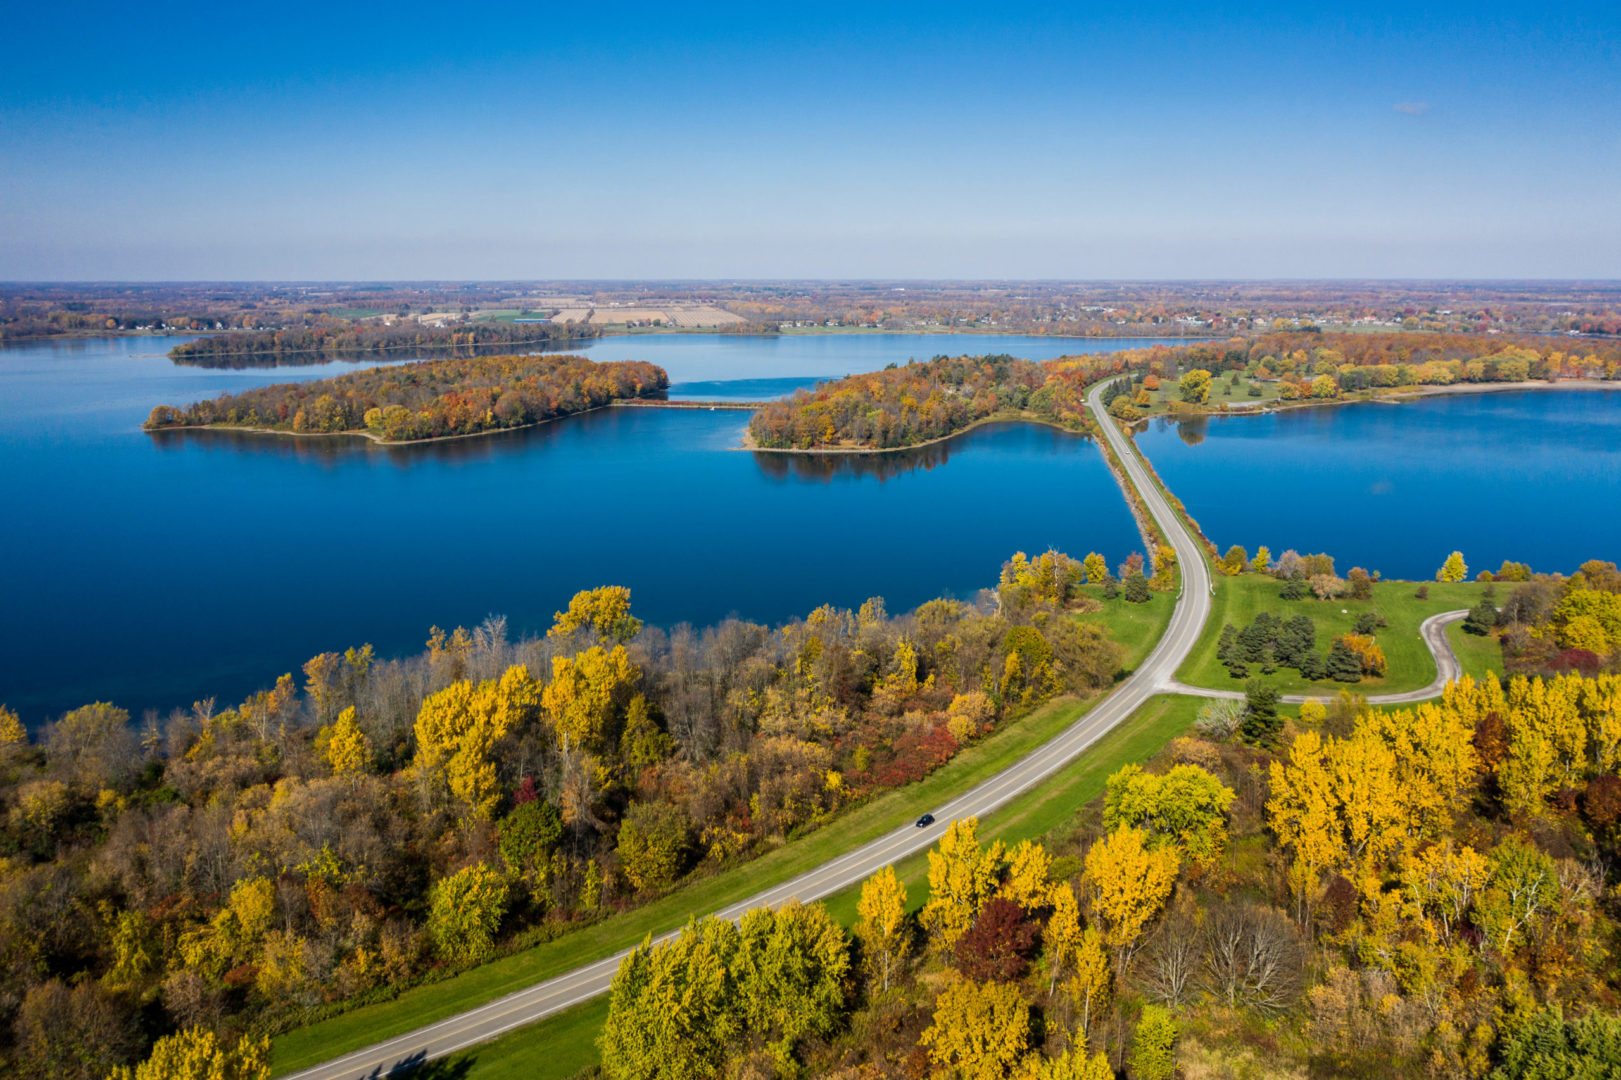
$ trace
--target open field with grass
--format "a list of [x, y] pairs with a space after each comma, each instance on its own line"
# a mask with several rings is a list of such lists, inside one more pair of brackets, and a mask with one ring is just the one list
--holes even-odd
[[[1017, 798], [981, 825], [980, 837], [1011, 845], [1025, 839], [1051, 838], [1074, 830], [1086, 805], [1102, 793], [1105, 779], [1124, 764], [1146, 761], [1189, 727], [1203, 702], [1183, 695], [1154, 697], [1080, 759], [1039, 787]], [[565, 1080], [599, 1061], [595, 1041], [607, 1016], [607, 998], [603, 997], [436, 1063], [446, 1076], [469, 1080]], [[895, 865], [908, 890], [908, 907], [920, 909], [927, 894], [927, 858], [921, 853]], [[852, 887], [827, 899], [826, 905], [835, 918], [847, 927], [854, 925], [860, 887]]]
[[1122, 595], [1111, 600], [1103, 597], [1102, 586], [1084, 586], [1081, 591], [1104, 606], [1102, 610], [1077, 616], [1080, 621], [1099, 624], [1125, 650], [1121, 665], [1121, 677], [1128, 675], [1140, 665], [1161, 637], [1174, 611], [1176, 592], [1153, 592], [1149, 601], [1140, 604], [1128, 603]]
[[[1477, 636], [1464, 632], [1461, 622], [1453, 624], [1447, 628], [1447, 637], [1459, 661], [1464, 673], [1478, 679], [1489, 673], [1502, 674], [1504, 669], [1501, 646], [1496, 635]], [[1501, 597], [1505, 586], [1500, 585], [1497, 603], [1501, 604]]]
[[[1242, 690], [1245, 681], [1233, 678], [1215, 655], [1223, 624], [1230, 623], [1240, 629], [1264, 610], [1282, 617], [1308, 614], [1317, 625], [1317, 652], [1325, 652], [1335, 636], [1352, 631], [1358, 614], [1376, 610], [1389, 624], [1377, 632], [1377, 640], [1387, 659], [1387, 674], [1382, 678], [1364, 678], [1358, 683], [1341, 683], [1326, 679], [1310, 683], [1293, 669], [1281, 668], [1264, 679], [1284, 693], [1321, 693], [1329, 696], [1344, 688], [1360, 694], [1392, 693], [1420, 689], [1436, 677], [1435, 664], [1419, 633], [1420, 624], [1430, 615], [1475, 605], [1486, 586], [1482, 583], [1428, 583], [1428, 600], [1416, 599], [1417, 582], [1375, 582], [1371, 600], [1287, 601], [1279, 597], [1280, 582], [1267, 575], [1248, 573], [1235, 577], [1216, 576], [1211, 617], [1196, 646], [1177, 673], [1185, 684], [1228, 690]], [[1459, 655], [1469, 673], [1481, 673], [1469, 665], [1487, 660], [1473, 645]], [[1251, 675], [1260, 675], [1259, 668], [1252, 665]]]
[[635, 944], [647, 935], [679, 927], [691, 913], [718, 910], [806, 871], [917, 816], [1015, 762], [1083, 715], [1101, 698], [1083, 701], [1067, 698], [1049, 704], [968, 747], [922, 782], [885, 794], [840, 816], [836, 822], [752, 860], [690, 883], [655, 902], [613, 916], [559, 938], [495, 960], [442, 981], [408, 988], [391, 1000], [365, 1006], [277, 1037], [272, 1050], [277, 1074], [294, 1071], [428, 1024]]
[[[1277, 380], [1255, 380], [1240, 371], [1236, 384], [1229, 381], [1229, 373], [1219, 372], [1212, 376], [1209, 401], [1211, 407], [1225, 403], [1233, 410], [1252, 409], [1278, 401], [1280, 384]], [[1145, 407], [1140, 405], [1136, 406], [1145, 416], [1158, 416], [1167, 414], [1179, 400], [1176, 379], [1163, 379], [1159, 389], [1149, 391], [1149, 404]], [[1249, 389], [1253, 386], [1260, 392], [1257, 396], [1250, 396]]]

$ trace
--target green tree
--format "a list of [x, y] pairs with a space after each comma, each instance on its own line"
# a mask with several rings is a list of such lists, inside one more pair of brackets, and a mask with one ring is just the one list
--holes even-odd
[[734, 986], [728, 970], [738, 951], [738, 930], [730, 923], [711, 919], [691, 922], [676, 939], [654, 946], [647, 940], [623, 960], [611, 984], [609, 1014], [599, 1041], [604, 1072], [615, 1080], [707, 1080], [715, 1075], [729, 1042], [743, 1028]]
[[1163, 775], [1147, 773], [1137, 764], [1128, 764], [1109, 777], [1106, 783], [1104, 825], [1111, 831], [1125, 827], [1140, 827], [1158, 840], [1177, 844], [1192, 862], [1208, 866], [1219, 856], [1226, 842], [1226, 814], [1236, 794], [1203, 768], [1191, 764], [1177, 765]]
[[1283, 726], [1277, 710], [1278, 694], [1277, 689], [1257, 678], [1252, 678], [1246, 682], [1244, 718], [1240, 727], [1241, 738], [1250, 745], [1268, 747], [1275, 745]]
[[1221, 566], [1224, 572], [1230, 576], [1237, 576], [1245, 570], [1248, 562], [1248, 552], [1240, 545], [1234, 544], [1227, 551], [1221, 562]]
[[1498, 612], [1496, 607], [1490, 598], [1482, 597], [1470, 610], [1463, 622], [1462, 629], [1467, 633], [1478, 636], [1485, 636], [1495, 628]]
[[821, 905], [803, 906], [792, 900], [778, 910], [758, 908], [746, 913], [740, 923], [738, 952], [729, 967], [744, 1028], [772, 1044], [774, 1055], [782, 1064], [789, 1062], [793, 1044], [807, 1035], [824, 1035], [835, 1029], [845, 1010], [844, 982], [850, 964], [847, 935]]
[[1362, 678], [1363, 666], [1361, 658], [1341, 636], [1336, 637], [1329, 650], [1326, 658], [1325, 669], [1327, 676], [1337, 681], [1351, 683], [1359, 682]]
[[430, 889], [428, 929], [440, 956], [454, 963], [475, 962], [490, 954], [507, 904], [507, 884], [501, 874], [484, 863], [477, 863], [440, 880]]
[[1144, 1007], [1135, 1031], [1130, 1052], [1130, 1075], [1136, 1080], [1172, 1080], [1176, 1070], [1175, 1053], [1176, 1025], [1168, 1010], [1162, 1006], [1150, 1004]]
[[561, 816], [555, 806], [540, 799], [532, 799], [517, 806], [501, 820], [499, 827], [499, 848], [503, 861], [512, 873], [531, 879], [543, 873], [562, 834]]
[[1124, 598], [1131, 603], [1147, 603], [1151, 598], [1151, 591], [1147, 580], [1141, 572], [1134, 572], [1126, 577], [1124, 584]]
[[658, 889], [668, 887], [684, 869], [690, 843], [690, 824], [686, 815], [680, 808], [662, 801], [633, 802], [622, 821], [618, 835], [618, 850], [626, 877], [639, 889]]
[[1574, 1020], [1566, 1020], [1558, 1005], [1534, 1013], [1512, 1030], [1502, 1044], [1500, 1063], [1487, 1080], [1614, 1080], [1621, 1075], [1621, 1017], [1595, 1010]]

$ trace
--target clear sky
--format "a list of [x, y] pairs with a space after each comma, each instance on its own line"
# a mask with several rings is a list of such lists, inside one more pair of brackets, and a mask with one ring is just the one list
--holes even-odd
[[852, 277], [1153, 278], [1230, 277], [1621, 277], [1621, 4], [1338, 5], [1321, 15], [1300, 4], [1183, 6], [950, 4], [555, 5], [36, 3], [11, 6], [0, 83], [0, 279], [280, 279]]

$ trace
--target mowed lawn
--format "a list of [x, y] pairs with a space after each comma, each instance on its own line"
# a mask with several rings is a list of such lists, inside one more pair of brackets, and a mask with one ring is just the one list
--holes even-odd
[[808, 870], [925, 812], [1017, 761], [1086, 713], [1101, 697], [1083, 701], [1060, 699], [972, 744], [923, 781], [883, 795], [844, 814], [833, 823], [750, 861], [687, 884], [661, 899], [542, 944], [497, 959], [443, 981], [408, 988], [391, 1000], [360, 1007], [324, 1021], [279, 1035], [273, 1042], [273, 1065], [277, 1075], [299, 1070], [447, 1017], [640, 942], [645, 937], [679, 927], [693, 913], [717, 910]]
[[[1101, 795], [1106, 778], [1124, 764], [1149, 760], [1173, 738], [1187, 731], [1203, 701], [1182, 695], [1153, 697], [1084, 755], [1042, 785], [1008, 803], [980, 825], [981, 841], [1000, 840], [1010, 846], [1024, 839], [1045, 839], [1072, 831], [1087, 804]], [[607, 995], [433, 1064], [431, 1075], [470, 1080], [564, 1080], [599, 1062], [596, 1040], [608, 1015]], [[909, 908], [920, 909], [927, 895], [927, 857], [921, 853], [897, 863], [895, 869], [907, 887]], [[856, 885], [825, 900], [830, 913], [846, 927], [854, 926], [860, 889]]]
[[1175, 607], [1177, 592], [1152, 592], [1147, 603], [1128, 603], [1121, 594], [1112, 599], [1104, 599], [1101, 586], [1083, 586], [1082, 592], [1104, 605], [1102, 610], [1077, 616], [1080, 621], [1100, 625], [1109, 636], [1122, 646], [1121, 677], [1128, 675], [1144, 661], [1163, 634]]
[[[1193, 651], [1178, 672], [1178, 679], [1192, 686], [1242, 690], [1245, 681], [1233, 678], [1215, 655], [1222, 628], [1228, 622], [1240, 629], [1265, 610], [1281, 617], [1308, 614], [1317, 625], [1317, 651], [1325, 654], [1334, 637], [1353, 630], [1357, 615], [1372, 609], [1388, 622], [1375, 636], [1387, 659], [1387, 674], [1382, 678], [1364, 678], [1358, 683], [1339, 683], [1329, 679], [1309, 683], [1292, 668], [1279, 668], [1264, 680], [1285, 693], [1321, 693], [1329, 697], [1343, 688], [1362, 695], [1418, 690], [1436, 678], [1435, 663], [1418, 630], [1429, 615], [1474, 606], [1487, 586], [1476, 582], [1451, 583], [1375, 582], [1370, 600], [1284, 600], [1279, 597], [1281, 583], [1269, 576], [1251, 573], [1229, 578], [1217, 572], [1211, 617]], [[1494, 639], [1474, 639], [1457, 653], [1467, 672], [1477, 676], [1499, 667]], [[1420, 585], [1427, 585], [1429, 597], [1420, 601], [1415, 594]], [[1251, 664], [1250, 675], [1260, 676], [1259, 668]]]

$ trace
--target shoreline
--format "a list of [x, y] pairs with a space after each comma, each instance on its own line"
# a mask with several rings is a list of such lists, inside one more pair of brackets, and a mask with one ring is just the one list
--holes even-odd
[[730, 448], [735, 451], [748, 451], [760, 453], [815, 455], [850, 455], [899, 453], [942, 443], [966, 434], [981, 426], [1000, 422], [1033, 424], [1050, 428], [1085, 439], [1093, 438], [1092, 431], [1078, 431], [1055, 421], [1022, 413], [996, 413], [976, 420], [959, 430], [921, 442], [895, 447], [873, 447], [851, 446], [811, 448], [783, 447], [763, 447], [758, 445], [748, 427], [744, 428], [741, 445]]
[[1546, 380], [1527, 380], [1519, 382], [1461, 383], [1393, 388], [1388, 392], [1362, 397], [1347, 397], [1320, 400], [1300, 399], [1286, 402], [1278, 399], [1264, 405], [1229, 409], [1225, 411], [1208, 409], [1183, 411], [1173, 409], [1143, 417], [1134, 426], [1156, 419], [1180, 421], [1195, 418], [1224, 418], [1240, 416], [1259, 416], [1293, 409], [1344, 406], [1363, 404], [1402, 404], [1430, 397], [1495, 392], [1549, 390], [1604, 390], [1621, 391], [1621, 379], [1609, 380], [1583, 378], [1550, 382]]

